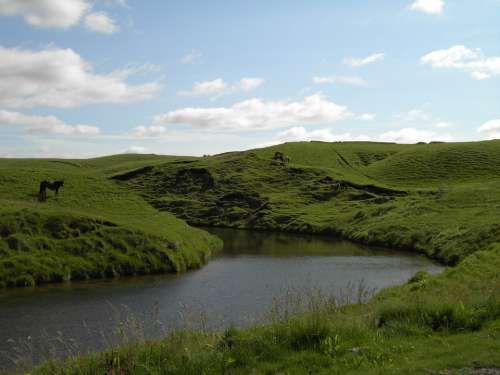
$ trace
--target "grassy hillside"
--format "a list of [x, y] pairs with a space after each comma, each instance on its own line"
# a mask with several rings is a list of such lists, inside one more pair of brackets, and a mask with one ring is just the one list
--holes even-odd
[[[487, 142], [403, 145], [383, 143], [353, 142], [340, 143], [308, 142], [289, 143], [272, 147], [200, 158], [145, 155], [122, 155], [86, 160], [0, 160], [0, 200], [2, 213], [0, 249], [5, 256], [0, 271], [0, 283], [6, 285], [30, 285], [42, 282], [120, 274], [159, 272], [166, 269], [180, 270], [201, 265], [215, 245], [212, 238], [174, 218], [172, 214], [192, 224], [332, 234], [365, 243], [401, 248], [421, 252], [449, 264], [455, 264], [468, 255], [498, 241], [500, 236], [500, 140]], [[39, 259], [48, 258], [49, 252], [81, 257], [66, 247], [70, 243], [73, 248], [93, 249], [84, 256], [94, 265], [107, 263], [106, 267], [95, 267], [90, 264], [68, 266], [64, 263], [34, 262], [26, 258], [34, 248]], [[39, 180], [64, 178], [67, 182], [59, 197], [40, 204], [36, 198]], [[150, 254], [160, 252], [154, 260], [145, 260], [133, 252], [141, 242]], [[33, 269], [38, 267], [56, 270], [52, 273], [15, 275], [18, 269]], [[292, 160], [287, 166], [272, 160], [278, 150]], [[94, 230], [77, 231], [80, 222]], [[114, 253], [108, 262], [103, 262], [102, 254]], [[117, 268], [110, 265], [118, 260], [125, 263]], [[95, 237], [106, 237], [106, 241], [94, 242]], [[160, 257], [168, 258], [168, 268]]]
[[[114, 176], [126, 186], [142, 195], [153, 206], [161, 211], [171, 212], [190, 223], [248, 228], [336, 234], [360, 242], [408, 249], [422, 252], [449, 264], [454, 264], [468, 255], [500, 239], [500, 141], [471, 143], [404, 145], [360, 142], [336, 143], [312, 142], [292, 143], [244, 152], [229, 153], [177, 163], [160, 164], [136, 173]], [[276, 150], [292, 158], [290, 164], [284, 165], [271, 161]]]
[[[186, 270], [203, 264], [220, 245], [219, 241], [203, 231], [190, 227], [170, 214], [158, 212], [140, 197], [115, 183], [109, 176], [117, 172], [121, 173], [147, 165], [176, 162], [178, 158], [152, 156], [138, 156], [123, 155], [87, 160], [26, 160], [0, 159], [0, 286], [22, 286], [57, 281]], [[43, 179], [64, 179], [65, 184], [57, 198], [50, 191], [47, 202], [38, 202], [38, 184]]]
[[[121, 230], [149, 237], [161, 233], [147, 228], [163, 228], [166, 239], [179, 224], [179, 236], [189, 229], [170, 214], [194, 224], [333, 234], [363, 242], [419, 251], [453, 266], [439, 276], [417, 273], [407, 284], [384, 290], [367, 303], [341, 304], [312, 293], [301, 296], [311, 309], [307, 314], [295, 315], [286, 307], [274, 312], [275, 320], [270, 324], [243, 329], [230, 328], [223, 332], [176, 332], [160, 341], [137, 343], [88, 356], [71, 358], [63, 362], [49, 362], [33, 370], [34, 374], [444, 374], [494, 374], [500, 367], [500, 189], [500, 141], [469, 143], [402, 145], [378, 143], [292, 143], [266, 148], [202, 158], [117, 157], [56, 164], [79, 182], [64, 191], [64, 196], [41, 207], [29, 196], [34, 188], [25, 188], [27, 181], [50, 171], [50, 177], [59, 177], [59, 170], [47, 161], [33, 167], [10, 164], [11, 176], [0, 175], [20, 191], [2, 190], [1, 195], [7, 218], [27, 210], [50, 222], [53, 214], [63, 221], [64, 233], [71, 233], [72, 221], [81, 214], [93, 229], [85, 233], [100, 233]], [[40, 219], [30, 219], [21, 228], [32, 228], [25, 238], [33, 239], [37, 230], [52, 233], [52, 225], [31, 225]], [[289, 164], [277, 163], [271, 159], [277, 150], [292, 158]], [[49, 237], [56, 244], [60, 232], [56, 230]], [[104, 255], [114, 247], [105, 243]], [[185, 258], [193, 255], [188, 245]], [[87, 186], [100, 193], [91, 195]], [[161, 224], [168, 221], [172, 223], [167, 229]], [[63, 212], [71, 213], [67, 220]], [[9, 247], [11, 254], [19, 254]]]

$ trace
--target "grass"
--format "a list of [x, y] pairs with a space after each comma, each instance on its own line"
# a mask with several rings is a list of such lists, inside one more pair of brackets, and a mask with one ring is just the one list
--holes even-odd
[[[71, 220], [89, 220], [95, 233], [118, 230], [136, 231], [154, 243], [157, 235], [168, 237], [174, 227], [179, 239], [189, 231], [186, 241], [200, 241], [200, 233], [172, 217], [172, 213], [191, 224], [338, 235], [355, 241], [420, 252], [453, 266], [439, 276], [418, 273], [407, 284], [383, 290], [369, 301], [344, 305], [329, 299], [316, 301], [306, 313], [278, 315], [270, 324], [242, 329], [230, 328], [223, 332], [174, 332], [162, 340], [149, 342], [143, 339], [105, 352], [48, 362], [33, 370], [33, 374], [397, 374], [481, 374], [482, 369], [500, 368], [500, 150], [500, 141], [406, 145], [358, 142], [336, 143], [312, 142], [292, 143], [261, 149], [217, 155], [203, 158], [143, 157], [124, 156], [72, 162], [51, 161], [59, 166], [50, 170], [50, 161], [5, 161], [4, 167], [11, 171], [10, 175], [0, 174], [6, 183], [1, 185], [0, 195], [7, 218], [22, 212], [36, 211], [42, 222], [69, 214], [62, 226], [71, 229]], [[29, 196], [33, 177], [59, 177], [59, 167], [74, 181], [61, 197], [40, 208]], [[25, 240], [35, 241], [39, 232], [47, 237], [47, 225], [38, 224], [23, 235]], [[291, 158], [291, 164], [283, 165], [271, 161], [276, 150]], [[196, 257], [192, 246], [187, 246], [183, 257], [188, 260]], [[55, 243], [62, 240], [50, 234], [55, 251], [64, 251]], [[2, 187], [15, 182], [16, 192]]]
[[[138, 193], [158, 210], [170, 212], [193, 224], [314, 233], [334, 234], [359, 242], [418, 251], [452, 266], [472, 253], [500, 241], [500, 141], [472, 143], [405, 145], [359, 142], [334, 143], [314, 142], [290, 143], [273, 147], [192, 160], [188, 163], [174, 163], [162, 164], [132, 176], [123, 176], [121, 182], [131, 190]], [[280, 151], [291, 157], [292, 162], [286, 166], [271, 162], [275, 151]]]
[[474, 373], [474, 368], [500, 368], [500, 295], [499, 282], [500, 252], [498, 248], [482, 252], [478, 252], [457, 266], [437, 276], [422, 275], [404, 285], [387, 289], [368, 302], [343, 305], [332, 299], [308, 293], [300, 296], [310, 305], [309, 313], [288, 316], [282, 306], [270, 324], [243, 329], [229, 328], [223, 332], [185, 331], [172, 333], [160, 341], [140, 341], [102, 353], [72, 358], [64, 362], [53, 361], [36, 368], [31, 374], [100, 374], [104, 373], [147, 374], [414, 374]]
[[[165, 272], [179, 272], [199, 267], [220, 247], [220, 241], [203, 231], [191, 227], [171, 214], [158, 212], [137, 195], [124, 189], [108, 177], [114, 173], [140, 167], [179, 160], [171, 157], [145, 156], [138, 157], [125, 155], [88, 160], [20, 160], [0, 159], [0, 286], [31, 286], [43, 283]], [[50, 194], [47, 202], [41, 203], [37, 200], [38, 183], [44, 179], [65, 179], [65, 184], [57, 198]]]

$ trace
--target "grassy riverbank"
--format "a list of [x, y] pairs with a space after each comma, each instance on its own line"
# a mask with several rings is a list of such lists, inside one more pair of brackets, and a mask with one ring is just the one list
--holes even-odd
[[279, 310], [273, 323], [242, 330], [230, 329], [220, 333], [194, 332], [175, 333], [160, 341], [138, 343], [101, 353], [71, 359], [65, 362], [50, 362], [34, 370], [33, 374], [45, 375], [50, 374], [231, 374], [490, 374], [479, 369], [500, 368], [500, 272], [500, 248], [475, 253], [457, 266], [438, 276], [419, 275], [405, 285], [385, 290], [367, 303], [340, 306], [330, 300], [319, 297], [304, 296], [312, 304], [309, 314], [288, 318], [285, 310]]
[[[178, 333], [157, 342], [143, 342], [111, 351], [43, 365], [35, 370], [35, 374], [100, 374], [104, 373], [127, 374], [362, 374], [370, 373], [481, 374], [481, 368], [500, 368], [500, 181], [500, 141], [470, 143], [402, 145], [375, 143], [293, 143], [262, 149], [198, 158], [147, 158], [132, 165], [133, 156], [125, 167], [107, 167], [108, 161], [93, 161], [92, 168], [100, 168], [99, 180], [124, 195], [123, 210], [113, 209], [96, 226], [120, 222], [120, 215], [137, 212], [129, 200], [160, 216], [173, 214], [189, 223], [244, 228], [334, 234], [360, 242], [421, 252], [455, 267], [438, 276], [416, 275], [408, 284], [384, 290], [369, 302], [341, 306], [329, 300], [312, 301], [310, 313], [294, 317], [283, 317], [268, 325], [242, 330], [230, 329], [222, 333], [190, 332]], [[291, 164], [285, 165], [271, 161], [276, 150], [291, 158]], [[144, 233], [150, 233], [142, 222], [144, 216], [133, 222]]]
[[[128, 156], [124, 155], [90, 160], [20, 160], [0, 159], [0, 286], [30, 286], [42, 283], [165, 272], [178, 272], [201, 266], [220, 245], [219, 241], [205, 232], [191, 227], [170, 214], [158, 212], [137, 195], [120, 186], [109, 178], [113, 174], [157, 163], [176, 162], [177, 158], [150, 156]], [[41, 203], [37, 201], [38, 185], [42, 179], [65, 179], [65, 184], [57, 198], [50, 191], [48, 202]]]

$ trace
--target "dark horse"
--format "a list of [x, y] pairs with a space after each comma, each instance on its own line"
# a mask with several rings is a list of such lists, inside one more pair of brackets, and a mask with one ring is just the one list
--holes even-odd
[[285, 156], [285, 154], [281, 152], [278, 151], [274, 153], [273, 161], [278, 162], [279, 162], [283, 165], [289, 164], [291, 160], [290, 157]]
[[55, 195], [57, 196], [60, 188], [64, 186], [64, 182], [63, 180], [51, 182], [45, 180], [40, 183], [39, 197], [39, 201], [44, 202], [47, 198], [47, 189], [54, 191], [55, 191]]

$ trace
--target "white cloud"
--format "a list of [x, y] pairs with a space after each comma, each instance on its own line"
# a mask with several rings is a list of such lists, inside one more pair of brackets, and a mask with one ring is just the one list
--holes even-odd
[[85, 24], [86, 28], [92, 31], [107, 34], [112, 34], [118, 31], [119, 29], [114, 20], [109, 17], [105, 12], [95, 12], [88, 14], [85, 18]]
[[[92, 31], [108, 34], [117, 32], [118, 28], [115, 21], [104, 12], [97, 12], [89, 13], [92, 7], [93, 2], [89, 0], [0, 0], [0, 15], [7, 16], [20, 16], [24, 18], [25, 22], [35, 27], [50, 28], [61, 28], [66, 29], [78, 25], [83, 20], [86, 28]], [[118, 5], [127, 6], [125, 1], [122, 0], [112, 1]]]
[[255, 98], [236, 103], [230, 107], [194, 108], [185, 108], [155, 116], [152, 127], [140, 126], [134, 129], [132, 135], [140, 137], [151, 137], [166, 135], [166, 124], [185, 124], [200, 129], [213, 129], [235, 131], [259, 130], [280, 128], [298, 125], [333, 123], [353, 116], [346, 108], [331, 101], [321, 94], [316, 94], [304, 98], [302, 101], [266, 101]]
[[405, 128], [395, 131], [390, 131], [382, 134], [377, 138], [381, 141], [385, 142], [406, 143], [428, 142], [435, 141], [450, 141], [454, 139], [451, 136], [446, 134], [439, 134], [432, 131], [426, 130], [420, 130], [413, 128]]
[[337, 136], [332, 133], [331, 129], [325, 128], [324, 129], [310, 130], [310, 131], [303, 127], [294, 127], [281, 132], [278, 134], [278, 138], [281, 142], [300, 141], [308, 141], [313, 140], [322, 141], [326, 141], [330, 142], [336, 140]]
[[332, 83], [352, 85], [359, 86], [365, 86], [369, 83], [365, 79], [355, 76], [314, 76], [313, 79], [313, 83], [318, 84], [332, 84]]
[[141, 125], [136, 127], [132, 130], [131, 135], [132, 137], [145, 138], [145, 137], [150, 138], [154, 138], [163, 137], [167, 135], [168, 134], [167, 129], [165, 126], [159, 125], [145, 126]]
[[83, 16], [91, 7], [89, 1], [85, 0], [0, 0], [0, 15], [9, 16], [22, 16], [27, 23], [33, 26], [42, 27], [66, 28], [77, 25]]
[[131, 146], [122, 152], [122, 153], [127, 154], [144, 154], [148, 153], [148, 149], [144, 147], [138, 146]]
[[370, 141], [371, 137], [364, 135], [354, 136], [349, 133], [336, 134], [329, 128], [325, 128], [312, 130], [308, 130], [302, 126], [297, 126], [285, 130], [275, 135], [271, 140], [255, 144], [252, 148], [261, 148], [268, 147], [288, 142], [308, 142], [312, 141], [331, 142], [362, 141]]
[[430, 14], [437, 15], [442, 14], [444, 7], [445, 4], [443, 0], [416, 0], [410, 7], [411, 10], [416, 11], [422, 12]]
[[233, 86], [235, 90], [240, 90], [245, 92], [249, 92], [254, 90], [260, 87], [265, 83], [264, 79], [258, 78], [242, 78], [239, 83]]
[[182, 57], [181, 62], [181, 63], [186, 64], [194, 64], [200, 61], [201, 61], [203, 55], [202, 54], [200, 51], [193, 49], [186, 55]]
[[480, 126], [477, 130], [480, 133], [487, 139], [500, 139], [500, 119], [496, 119], [487, 122]]
[[133, 85], [128, 84], [126, 80], [132, 71], [127, 69], [117, 70], [106, 75], [94, 74], [91, 64], [84, 59], [71, 49], [61, 49], [53, 47], [38, 51], [15, 48], [6, 48], [0, 47], [0, 107], [11, 108], [43, 106], [64, 108], [73, 107], [94, 103], [124, 103], [140, 101], [152, 98], [158, 92], [161, 87], [157, 82]]
[[263, 85], [265, 81], [260, 78], [252, 78], [246, 77], [231, 85], [225, 82], [223, 79], [219, 78], [211, 81], [197, 82], [191, 90], [178, 91], [180, 92], [176, 93], [180, 96], [191, 96], [195, 97], [200, 96], [211, 96], [216, 97], [227, 94], [239, 92], [249, 92], [254, 90]]
[[187, 91], [179, 91], [177, 94], [180, 96], [197, 96], [214, 95], [221, 94], [227, 90], [228, 86], [225, 81], [220, 78], [211, 81], [197, 82], [191, 90]]
[[364, 58], [349, 58], [344, 60], [344, 63], [350, 66], [355, 67], [359, 67], [375, 63], [381, 61], [383, 61], [385, 57], [385, 53], [376, 53], [368, 56]]
[[18, 112], [0, 110], [0, 125], [10, 125], [23, 127], [27, 133], [55, 134], [79, 136], [94, 136], [99, 134], [101, 130], [97, 127], [88, 125], [69, 125], [54, 116], [42, 116], [28, 115]]
[[451, 127], [455, 124], [445, 121], [422, 109], [413, 109], [406, 112], [400, 113], [394, 116], [396, 121], [395, 125], [402, 125], [407, 128], [421, 127], [423, 126], [442, 129]]
[[286, 142], [307, 141], [322, 141], [326, 142], [345, 141], [362, 141], [369, 140], [370, 137], [362, 135], [357, 136], [353, 136], [349, 133], [337, 134], [333, 133], [332, 129], [326, 128], [321, 129], [309, 130], [303, 127], [293, 127], [282, 132], [278, 133], [277, 138], [278, 143]]
[[372, 113], [366, 113], [364, 114], [360, 114], [362, 115], [358, 116], [358, 119], [362, 121], [372, 121], [376, 119], [376, 114]]
[[489, 57], [485, 57], [479, 49], [472, 50], [462, 45], [457, 45], [447, 49], [432, 51], [421, 58], [422, 64], [430, 65], [433, 68], [438, 69], [459, 70], [470, 74], [473, 79], [480, 80], [488, 79], [494, 76], [500, 75], [500, 56]]

